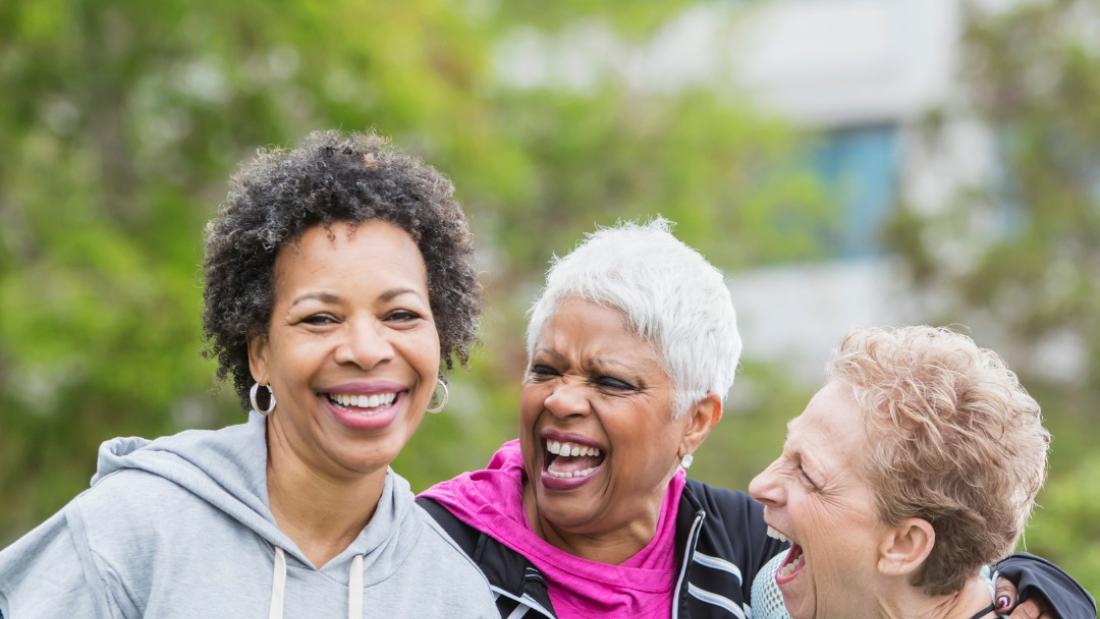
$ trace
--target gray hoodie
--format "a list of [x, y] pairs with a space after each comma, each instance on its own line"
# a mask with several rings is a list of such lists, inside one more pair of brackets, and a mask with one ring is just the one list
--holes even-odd
[[371, 520], [349, 547], [318, 570], [278, 527], [267, 504], [265, 420], [254, 412], [247, 423], [214, 431], [189, 431], [152, 441], [136, 438], [119, 438], [103, 443], [91, 488], [0, 554], [0, 610], [5, 619], [151, 617], [259, 618], [414, 617], [499, 617], [488, 584], [481, 572], [416, 503], [407, 482], [391, 470], [387, 474], [381, 499]]

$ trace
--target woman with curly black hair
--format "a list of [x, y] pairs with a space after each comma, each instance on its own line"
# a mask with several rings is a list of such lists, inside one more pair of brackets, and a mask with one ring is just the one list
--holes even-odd
[[190, 431], [152, 441], [124, 437], [103, 444], [92, 487], [35, 530], [0, 554], [0, 616], [28, 619], [39, 617], [220, 617], [267, 616], [322, 617], [497, 616], [487, 582], [478, 569], [415, 503], [409, 485], [388, 467], [428, 412], [440, 410], [447, 397], [439, 367], [463, 361], [476, 334], [479, 299], [468, 227], [449, 182], [432, 168], [388, 148], [378, 136], [313, 133], [296, 150], [263, 150], [235, 174], [225, 205], [207, 228], [204, 329], [221, 378], [230, 378], [242, 402], [252, 407], [247, 423], [214, 431]]

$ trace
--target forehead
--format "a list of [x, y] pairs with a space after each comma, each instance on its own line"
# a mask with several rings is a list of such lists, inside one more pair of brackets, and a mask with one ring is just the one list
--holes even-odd
[[862, 454], [867, 446], [867, 436], [864, 416], [849, 386], [834, 381], [829, 383], [815, 394], [803, 412], [788, 424], [788, 440], [794, 447], [812, 452], [817, 457], [837, 466], [859, 466], [862, 462]]
[[535, 354], [548, 353], [594, 357], [604, 360], [663, 368], [661, 358], [654, 344], [636, 333], [631, 329], [626, 315], [620, 310], [598, 303], [575, 297], [570, 297], [561, 301], [544, 325], [536, 341]]
[[370, 220], [357, 224], [338, 222], [328, 226], [319, 225], [308, 229], [296, 240], [287, 244], [280, 249], [275, 262], [276, 286], [360, 285], [366, 283], [426, 287], [427, 279], [426, 268], [418, 247], [409, 234], [399, 227], [381, 220]]

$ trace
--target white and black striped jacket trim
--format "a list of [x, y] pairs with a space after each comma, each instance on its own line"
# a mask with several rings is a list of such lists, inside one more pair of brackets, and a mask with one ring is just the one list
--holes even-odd
[[[766, 535], [760, 506], [743, 494], [715, 488], [689, 479], [682, 495], [677, 515], [676, 543], [681, 552], [672, 612], [673, 618], [744, 619], [749, 616], [748, 603], [752, 578], [760, 567], [785, 546]], [[523, 557], [495, 540], [458, 520], [436, 502], [422, 498], [417, 500], [483, 570], [492, 587], [501, 617], [514, 619], [556, 618], [542, 573]]]
[[[676, 545], [680, 552], [672, 614], [673, 619], [725, 618], [750, 618], [749, 603], [752, 580], [763, 564], [787, 546], [767, 536], [762, 507], [743, 494], [716, 488], [688, 479], [677, 514]], [[440, 505], [427, 499], [418, 499], [418, 503], [428, 511], [483, 570], [493, 590], [501, 617], [534, 619], [555, 617], [543, 575], [522, 556], [456, 519]], [[995, 567], [1017, 585], [1023, 595], [1037, 595], [1048, 600], [1059, 616], [1069, 619], [1096, 618], [1096, 605], [1088, 592], [1057, 566], [1039, 557], [1018, 552], [1002, 560]]]

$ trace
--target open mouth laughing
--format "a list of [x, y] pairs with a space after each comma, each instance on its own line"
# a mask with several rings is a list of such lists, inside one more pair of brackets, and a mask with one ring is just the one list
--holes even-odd
[[806, 564], [803, 551], [800, 545], [783, 533], [769, 525], [767, 529], [768, 536], [784, 542], [789, 542], [791, 546], [781, 565], [776, 572], [776, 583], [781, 587], [796, 580], [801, 573]]
[[541, 438], [543, 449], [543, 468], [541, 479], [543, 486], [552, 490], [568, 490], [580, 487], [596, 476], [603, 468], [606, 458], [606, 450], [591, 440], [581, 436], [552, 433], [545, 433]]

